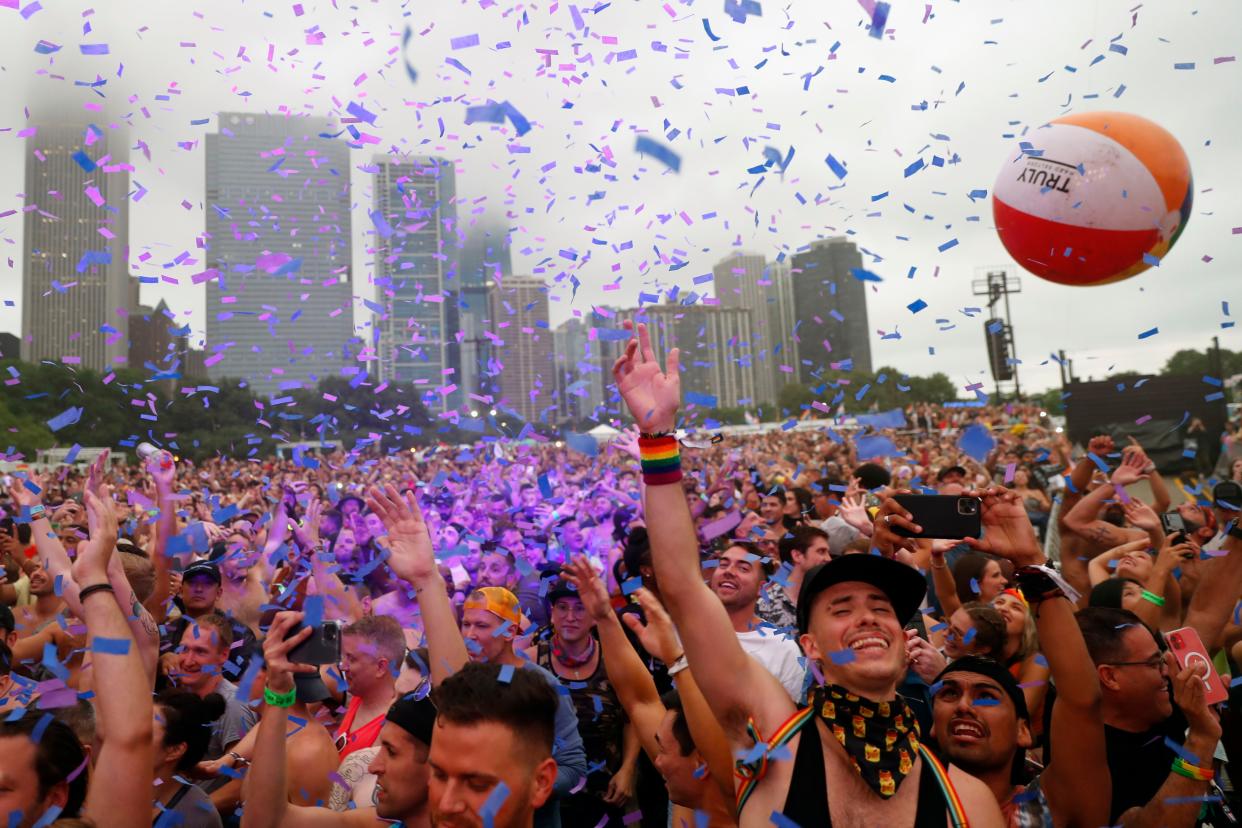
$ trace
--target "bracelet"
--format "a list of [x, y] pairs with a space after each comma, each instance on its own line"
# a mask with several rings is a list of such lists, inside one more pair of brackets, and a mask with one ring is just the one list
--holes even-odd
[[689, 664], [687, 659], [684, 653], [670, 665], [668, 669], [668, 675], [672, 678], [682, 671], [688, 668]]
[[1148, 590], [1144, 589], [1141, 594], [1142, 599], [1147, 601], [1159, 607], [1164, 607], [1166, 604], [1166, 599]]
[[1213, 770], [1200, 767], [1187, 762], [1180, 757], [1175, 757], [1172, 763], [1171, 771], [1187, 778], [1198, 781], [1211, 781], [1214, 777], [1214, 772]]
[[87, 598], [92, 595], [101, 592], [115, 593], [111, 584], [104, 582], [90, 585], [80, 589], [78, 596], [79, 602], [83, 602]]
[[947, 563], [944, 562], [942, 556], [940, 566], [935, 563], [936, 558], [933, 555], [932, 561], [930, 565], [932, 569], [948, 569]]
[[296, 702], [296, 687], [285, 693], [278, 693], [267, 686], [264, 687], [264, 700], [267, 705], [279, 708], [289, 708]]
[[1053, 598], [1066, 596], [1064, 590], [1044, 570], [1034, 567], [1020, 567], [1015, 572], [1015, 579], [1023, 595], [1029, 604], [1034, 606]]
[[638, 441], [643, 480], [646, 485], [663, 485], [679, 482], [682, 478], [679, 445], [674, 435], [668, 434], [663, 436], [653, 437], [640, 437]]
[[44, 504], [35, 504], [29, 508], [29, 520], [32, 522], [41, 518], [45, 514], [46, 510]]
[[244, 768], [250, 765], [250, 761], [233, 750], [225, 755], [232, 759], [233, 763], [232, 767], [235, 769]]
[[659, 432], [640, 432], [639, 436], [640, 438], [653, 439], [666, 437], [675, 435], [675, 431], [663, 431]]

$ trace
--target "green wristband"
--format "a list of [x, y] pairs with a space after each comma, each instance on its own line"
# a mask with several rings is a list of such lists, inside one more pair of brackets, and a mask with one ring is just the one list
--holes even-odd
[[1159, 607], [1164, 607], [1166, 603], [1166, 599], [1148, 590], [1143, 590], [1141, 594], [1142, 598]]
[[264, 700], [267, 705], [280, 708], [289, 708], [296, 702], [296, 688], [292, 689], [286, 693], [278, 693], [274, 691], [269, 687], [265, 686], [264, 691]]

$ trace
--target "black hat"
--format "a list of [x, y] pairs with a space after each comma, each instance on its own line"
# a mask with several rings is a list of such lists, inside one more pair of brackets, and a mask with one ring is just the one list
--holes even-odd
[[400, 727], [416, 739], [426, 745], [431, 744], [436, 718], [436, 708], [428, 695], [415, 692], [399, 698], [388, 710], [386, 721]]
[[182, 576], [184, 582], [196, 577], [205, 577], [209, 578], [218, 584], [222, 583], [221, 575], [217, 565], [207, 561], [199, 561], [194, 563], [183, 571]]
[[955, 660], [940, 673], [934, 684], [940, 684], [946, 675], [957, 672], [968, 672], [983, 675], [997, 682], [1005, 691], [1013, 703], [1018, 717], [1030, 721], [1030, 716], [1023, 691], [1015, 678], [1006, 668], [994, 659], [972, 655]]
[[309, 704], [323, 701], [331, 697], [331, 693], [318, 673], [306, 673], [304, 674], [295, 674], [294, 679], [296, 695], [296, 700], [301, 703]]
[[549, 608], [559, 599], [565, 597], [578, 597], [578, 590], [572, 583], [558, 576], [553, 573], [550, 577], [545, 577], [547, 586], [544, 598]]
[[1226, 480], [1216, 484], [1212, 492], [1212, 496], [1215, 507], [1223, 510], [1234, 511], [1242, 510], [1242, 485], [1230, 480]]
[[959, 465], [952, 465], [938, 471], [936, 475], [936, 481], [938, 482], [943, 479], [946, 475], [954, 473], [960, 474], [962, 477], [966, 477], [968, 473], [964, 467]]
[[889, 599], [899, 622], [904, 626], [916, 613], [926, 594], [927, 584], [922, 574], [913, 567], [879, 555], [869, 554], [854, 554], [840, 557], [812, 568], [804, 577], [797, 601], [797, 616], [799, 633], [807, 632], [810, 613], [815, 597], [824, 590], [839, 583], [852, 582], [863, 582], [880, 589]]

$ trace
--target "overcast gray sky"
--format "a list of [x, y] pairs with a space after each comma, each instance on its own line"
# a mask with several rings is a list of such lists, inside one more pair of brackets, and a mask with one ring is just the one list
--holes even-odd
[[[770, 2], [740, 24], [725, 13], [723, 0], [618, 0], [593, 11], [567, 3], [292, 0], [88, 4], [29, 0], [0, 0], [0, 212], [19, 210], [0, 222], [0, 331], [20, 328], [23, 127], [52, 120], [130, 121], [129, 136], [150, 146], [151, 160], [130, 152], [147, 197], [131, 207], [131, 269], [168, 280], [144, 289], [144, 302], [164, 298], [198, 332], [204, 329], [204, 290], [189, 281], [200, 265], [153, 268], [195, 248], [204, 227], [203, 140], [219, 111], [292, 112], [338, 117], [355, 101], [378, 117], [358, 127], [379, 141], [354, 152], [354, 285], [370, 299], [370, 179], [360, 168], [387, 150], [443, 155], [456, 161], [462, 220], [498, 217], [512, 226], [515, 272], [573, 273], [581, 283], [575, 299], [565, 276], [554, 291], [553, 325], [594, 303], [635, 304], [638, 292], [678, 284], [686, 288], [735, 248], [777, 255], [822, 236], [851, 232], [882, 282], [870, 286], [873, 362], [913, 373], [946, 372], [960, 386], [987, 379], [981, 320], [961, 312], [980, 303], [969, 291], [979, 269], [1010, 262], [992, 227], [990, 198], [996, 176], [1022, 134], [1068, 112], [1114, 108], [1154, 119], [1181, 140], [1194, 171], [1195, 203], [1189, 227], [1161, 266], [1117, 285], [1069, 289], [1022, 274], [1023, 294], [1014, 299], [1015, 328], [1025, 387], [1045, 389], [1058, 381], [1048, 353], [1065, 348], [1081, 375], [1157, 368], [1176, 348], [1205, 346], [1214, 333], [1230, 348], [1242, 347], [1221, 306], [1242, 313], [1242, 158], [1238, 138], [1242, 5], [1226, 0], [1198, 4], [1060, 0], [1040, 2], [893, 2], [884, 39], [867, 36], [868, 14], [857, 1]], [[466, 106], [508, 100], [533, 126], [519, 139], [511, 124], [465, 123]], [[682, 160], [679, 174], [634, 151], [640, 133], [667, 144]], [[768, 145], [795, 155], [786, 173], [750, 174]], [[849, 169], [840, 181], [824, 162], [829, 153]], [[81, 54], [81, 44], [108, 44], [108, 55]], [[41, 39], [63, 47], [50, 56], [35, 52]], [[903, 171], [919, 157], [928, 165], [907, 178]], [[905, 307], [920, 298], [929, 306], [915, 316]], [[933, 154], [958, 162], [933, 168]]]

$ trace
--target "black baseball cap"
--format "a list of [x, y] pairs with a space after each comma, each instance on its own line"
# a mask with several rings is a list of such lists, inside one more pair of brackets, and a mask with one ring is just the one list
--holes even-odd
[[966, 477], [968, 473], [966, 469], [959, 465], [952, 465], [938, 471], [936, 477], [937, 483], [947, 475], [956, 473], [961, 475], [962, 477]]
[[565, 597], [578, 597], [578, 592], [576, 587], [568, 581], [554, 574], [546, 578], [547, 586], [545, 596], [546, 603], [550, 607], [559, 599]]
[[1227, 480], [1216, 484], [1212, 492], [1213, 503], [1216, 508], [1229, 511], [1242, 511], [1242, 485], [1236, 482]]
[[205, 577], [209, 578], [218, 584], [222, 583], [222, 578], [218, 566], [214, 563], [207, 561], [201, 561], [193, 563], [182, 572], [183, 582], [196, 577]]
[[1022, 688], [1010, 672], [1003, 665], [991, 658], [971, 655], [955, 660], [943, 670], [935, 680], [934, 685], [940, 684], [946, 675], [961, 672], [975, 673], [990, 678], [1002, 687], [1013, 703], [1018, 717], [1030, 721], [1030, 715]]
[[809, 617], [815, 597], [826, 589], [839, 583], [862, 582], [880, 589], [889, 599], [899, 622], [904, 626], [917, 612], [926, 594], [927, 584], [922, 574], [913, 567], [876, 554], [854, 554], [840, 557], [812, 568], [804, 578], [797, 601], [797, 620], [800, 634], [807, 632]]
[[432, 741], [437, 712], [436, 707], [429, 697], [414, 692], [399, 698], [388, 710], [386, 721], [399, 727], [424, 744], [429, 746]]

